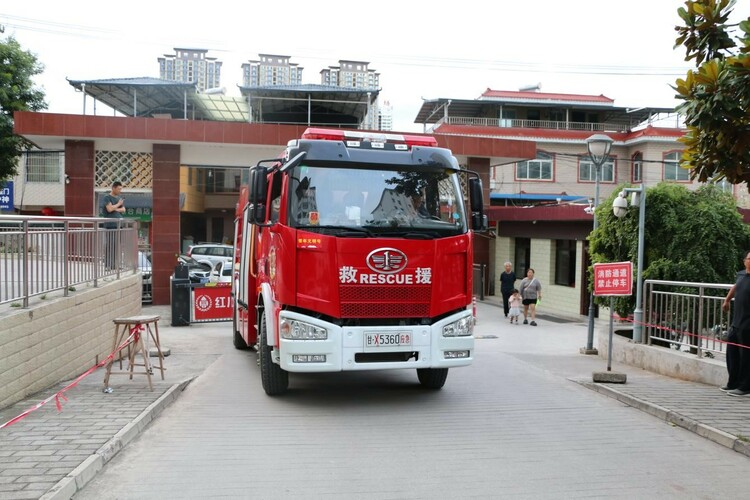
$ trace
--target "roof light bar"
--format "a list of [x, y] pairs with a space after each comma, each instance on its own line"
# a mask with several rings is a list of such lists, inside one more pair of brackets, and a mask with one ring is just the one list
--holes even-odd
[[362, 142], [368, 142], [374, 144], [380, 143], [405, 144], [410, 147], [418, 146], [429, 147], [438, 147], [436, 139], [431, 136], [423, 136], [396, 134], [373, 132], [367, 132], [348, 130], [335, 130], [316, 128], [308, 128], [302, 135], [302, 139], [329, 140], [342, 141], [347, 143], [349, 147], [356, 147]]

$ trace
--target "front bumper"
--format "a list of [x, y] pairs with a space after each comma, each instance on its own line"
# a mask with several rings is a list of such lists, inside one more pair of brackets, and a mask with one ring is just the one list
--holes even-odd
[[[430, 325], [404, 326], [394, 326], [340, 327], [330, 323], [289, 311], [280, 311], [280, 318], [294, 319], [327, 329], [328, 333], [328, 340], [295, 340], [281, 339], [278, 353], [281, 367], [288, 372], [325, 372], [414, 368], [449, 368], [469, 365], [473, 362], [474, 348], [474, 335], [459, 337], [443, 337], [443, 327], [466, 316], [471, 316], [471, 310], [467, 309]], [[411, 341], [410, 346], [365, 347], [365, 338], [367, 333], [410, 335]], [[465, 352], [467, 357], [455, 358], [446, 358], [446, 352]], [[295, 355], [303, 359], [315, 357], [316, 362], [303, 362], [295, 361]], [[325, 356], [325, 361], [320, 361], [320, 355]]]

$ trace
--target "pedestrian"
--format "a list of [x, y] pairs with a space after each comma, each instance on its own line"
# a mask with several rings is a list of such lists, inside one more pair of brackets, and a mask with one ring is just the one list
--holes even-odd
[[517, 279], [515, 273], [512, 269], [512, 263], [507, 260], [504, 264], [504, 270], [500, 275], [500, 287], [503, 303], [505, 317], [508, 317], [509, 313], [509, 299], [515, 288], [514, 284]]
[[122, 218], [126, 210], [124, 203], [124, 198], [121, 197], [122, 183], [116, 180], [112, 185], [110, 193], [104, 196], [103, 203], [104, 204], [103, 217], [115, 220], [114, 222], [108, 222], [104, 224], [105, 232], [105, 265], [107, 270], [114, 270], [118, 265], [116, 257], [118, 234], [116, 230], [118, 226], [116, 220]]
[[729, 309], [732, 298], [734, 298], [734, 313], [727, 339], [726, 360], [728, 375], [727, 385], [720, 388], [731, 396], [750, 396], [750, 250], [745, 255], [743, 262], [745, 269], [738, 272], [735, 285], [731, 288], [724, 301], [722, 307], [725, 311]]
[[510, 323], [513, 324], [513, 323], [518, 324], [518, 318], [521, 314], [522, 298], [518, 289], [513, 289], [511, 294], [509, 298], [509, 303], [510, 307], [509, 309]]
[[[536, 310], [536, 302], [542, 298], [542, 286], [538, 279], [534, 276], [535, 272], [533, 268], [528, 268], [527, 275], [522, 281], [519, 289], [522, 298], [524, 319], [523, 324], [529, 324], [532, 326], [538, 326], [535, 320]], [[531, 318], [531, 322], [529, 323], [527, 318], [530, 312]]]

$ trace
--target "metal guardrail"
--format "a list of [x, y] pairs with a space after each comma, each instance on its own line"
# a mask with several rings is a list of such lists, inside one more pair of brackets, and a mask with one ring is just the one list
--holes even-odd
[[506, 128], [533, 128], [567, 130], [600, 131], [625, 132], [630, 129], [627, 125], [615, 123], [604, 123], [540, 120], [518, 119], [483, 118], [479, 117], [463, 117], [449, 116], [439, 122], [448, 124], [491, 127]]
[[721, 306], [732, 284], [715, 284], [653, 280], [645, 280], [644, 285], [644, 323], [643, 328], [648, 344], [688, 351], [701, 357], [708, 353], [719, 353], [725, 351], [724, 336], [732, 320], [734, 310], [733, 305], [728, 312], [723, 311]]
[[28, 308], [29, 298], [60, 290], [67, 297], [71, 288], [82, 283], [93, 282], [94, 286], [98, 286], [98, 280], [107, 276], [120, 277], [120, 273], [127, 270], [136, 271], [138, 264], [138, 221], [130, 219], [119, 219], [67, 217], [0, 215], [0, 304], [21, 302], [21, 307]]

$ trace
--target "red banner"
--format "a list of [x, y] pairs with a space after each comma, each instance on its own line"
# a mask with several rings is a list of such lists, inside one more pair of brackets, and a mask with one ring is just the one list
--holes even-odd
[[208, 284], [202, 287], [195, 287], [192, 291], [193, 297], [192, 322], [227, 321], [232, 319], [234, 303], [231, 295], [231, 283], [217, 283], [213, 284]]
[[608, 263], [594, 264], [594, 293], [598, 296], [625, 296], [632, 295], [632, 262], [619, 262], [615, 263]]

